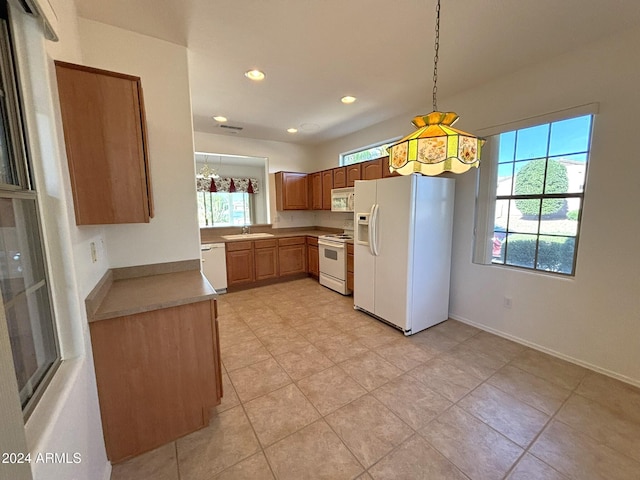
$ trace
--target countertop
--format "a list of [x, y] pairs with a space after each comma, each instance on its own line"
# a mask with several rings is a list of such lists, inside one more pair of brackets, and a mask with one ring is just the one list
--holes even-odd
[[[89, 322], [97, 321], [209, 300], [218, 296], [199, 269], [200, 260], [159, 265], [172, 265], [173, 268], [155, 268], [155, 274], [151, 266], [141, 266], [138, 271], [128, 268], [125, 276], [122, 271], [109, 271], [87, 298], [86, 303]], [[184, 270], [187, 266], [199, 268]]]
[[[250, 233], [270, 233], [274, 236], [266, 237], [262, 237], [238, 239], [227, 240], [220, 235], [205, 230], [201, 230], [201, 244], [218, 243], [227, 243], [241, 241], [261, 240], [303, 236], [319, 237], [328, 233], [341, 232], [343, 231], [339, 229], [320, 229], [312, 227], [308, 229], [293, 230], [287, 229], [260, 230], [256, 229], [255, 231], [251, 230]], [[226, 235], [241, 232], [232, 232], [223, 234]]]

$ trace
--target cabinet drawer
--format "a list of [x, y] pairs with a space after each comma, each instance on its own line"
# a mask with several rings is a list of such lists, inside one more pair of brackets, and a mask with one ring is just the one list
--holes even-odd
[[258, 240], [254, 241], [254, 246], [256, 249], [277, 247], [277, 240], [275, 239], [268, 239], [266, 240]]
[[237, 242], [232, 242], [226, 243], [226, 249], [227, 251], [231, 251], [250, 250], [252, 247], [252, 242], [250, 241], [241, 241]]
[[308, 236], [307, 235], [306, 240], [307, 245], [313, 245], [317, 246], [318, 244], [318, 238], [316, 237]]
[[288, 238], [283, 238], [278, 240], [279, 247], [280, 246], [285, 246], [294, 245], [305, 244], [306, 242], [306, 237], [292, 237]]

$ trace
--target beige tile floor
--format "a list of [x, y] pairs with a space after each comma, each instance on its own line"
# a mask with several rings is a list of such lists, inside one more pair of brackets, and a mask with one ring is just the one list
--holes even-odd
[[510, 479], [640, 479], [640, 390], [453, 320], [409, 337], [353, 309], [352, 298], [339, 295], [307, 279], [220, 296], [219, 307], [225, 395], [222, 404], [214, 409], [209, 427], [113, 468], [112, 480], [329, 479]]

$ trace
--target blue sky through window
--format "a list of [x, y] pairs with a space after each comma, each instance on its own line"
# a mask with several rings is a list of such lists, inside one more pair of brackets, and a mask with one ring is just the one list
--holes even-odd
[[[500, 134], [498, 162], [503, 163], [538, 158], [544, 158], [548, 156], [559, 156], [585, 152], [589, 149], [589, 143], [592, 115], [578, 117]], [[571, 160], [586, 162], [586, 155], [574, 155]], [[516, 172], [520, 168], [516, 167]]]

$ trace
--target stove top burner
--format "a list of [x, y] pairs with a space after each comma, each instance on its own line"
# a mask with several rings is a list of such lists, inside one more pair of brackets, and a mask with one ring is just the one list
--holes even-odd
[[333, 234], [328, 234], [320, 236], [319, 238], [329, 240], [345, 242], [349, 240], [353, 240], [353, 235], [349, 234], [341, 233], [331, 233]]

